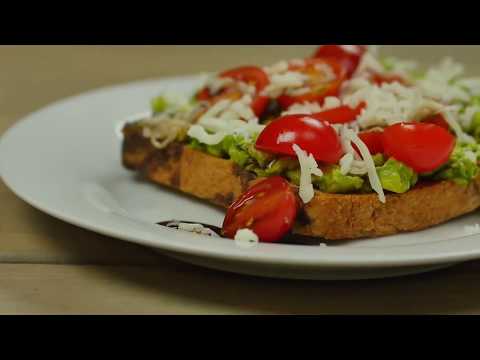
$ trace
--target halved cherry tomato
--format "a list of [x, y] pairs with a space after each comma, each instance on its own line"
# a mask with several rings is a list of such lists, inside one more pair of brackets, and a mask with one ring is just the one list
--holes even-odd
[[385, 83], [389, 84], [390, 83], [397, 82], [403, 85], [408, 85], [407, 81], [402, 77], [398, 75], [385, 75], [377, 73], [374, 73], [370, 79], [373, 83], [380, 86], [381, 85]]
[[326, 121], [332, 124], [344, 124], [352, 122], [359, 116], [361, 112], [366, 106], [364, 102], [363, 102], [353, 110], [351, 107], [345, 105], [335, 108], [312, 114], [310, 116], [316, 119]]
[[[220, 74], [219, 77], [230, 78], [250, 84], [255, 86], [257, 93], [253, 98], [251, 107], [256, 116], [259, 117], [265, 110], [268, 104], [269, 98], [267, 97], [258, 95], [258, 93], [266, 87], [269, 83], [269, 79], [266, 73], [261, 68], [254, 66], [245, 66], [226, 71]], [[199, 101], [208, 101], [213, 104], [223, 99], [228, 98], [234, 100], [241, 98], [242, 94], [241, 92], [233, 87], [228, 87], [223, 89], [217, 94], [210, 94], [208, 88], [205, 88], [199, 91], [196, 96]]]
[[447, 130], [450, 130], [450, 127], [448, 123], [445, 119], [443, 115], [439, 114], [436, 114], [426, 119], [422, 120], [422, 122], [434, 124], [443, 128]]
[[329, 123], [325, 121], [316, 119], [309, 115], [287, 115], [271, 122], [266, 127], [260, 134], [256, 142], [256, 148], [263, 151], [278, 154], [297, 156], [291, 146], [296, 144], [305, 151], [312, 154], [315, 159], [322, 162], [333, 164], [337, 163], [343, 154], [342, 147], [338, 135]]
[[241, 81], [255, 86], [258, 92], [262, 90], [269, 84], [269, 79], [266, 73], [260, 68], [256, 66], [244, 66], [238, 68], [232, 69], [224, 72], [219, 75], [219, 77], [227, 78], [231, 78], [235, 80]]
[[347, 77], [351, 77], [357, 68], [363, 55], [367, 51], [367, 47], [364, 45], [323, 45], [318, 48], [313, 57], [315, 58], [332, 59], [338, 63], [345, 69]]
[[384, 129], [383, 144], [386, 155], [394, 158], [404, 163], [409, 166], [418, 173], [428, 173], [433, 171], [448, 162], [455, 145], [455, 138], [450, 132], [439, 126], [433, 124], [423, 123], [400, 123], [388, 127]]
[[[359, 138], [363, 141], [369, 150], [372, 155], [384, 153], [383, 140], [383, 132], [379, 131], [369, 131], [363, 132], [358, 134]], [[360, 154], [355, 144], [352, 144], [355, 150]]]
[[227, 237], [233, 238], [238, 230], [245, 228], [252, 230], [259, 238], [260, 242], [267, 242], [271, 243], [280, 240], [293, 227], [299, 207], [299, 201], [295, 192], [286, 180], [279, 176], [275, 176], [262, 181], [256, 184], [243, 194], [232, 204], [228, 210], [222, 226], [222, 234]]
[[[304, 67], [296, 64], [291, 64], [288, 70], [300, 72], [310, 77], [305, 86], [311, 89], [309, 92], [301, 95], [291, 95], [285, 94], [278, 97], [277, 101], [283, 109], [286, 109], [295, 103], [313, 102], [322, 104], [324, 99], [329, 96], [338, 96], [341, 84], [342, 84], [346, 77], [346, 72], [338, 63], [330, 59], [306, 59]], [[328, 74], [322, 70], [323, 65], [331, 68], [334, 78], [327, 81]]]
[[208, 88], [204, 88], [200, 90], [196, 95], [197, 100], [202, 101], [207, 101], [211, 99], [212, 97], [209, 92]]
[[269, 103], [270, 99], [269, 97], [265, 96], [258, 95], [252, 100], [251, 107], [256, 116], [259, 117], [264, 113]]

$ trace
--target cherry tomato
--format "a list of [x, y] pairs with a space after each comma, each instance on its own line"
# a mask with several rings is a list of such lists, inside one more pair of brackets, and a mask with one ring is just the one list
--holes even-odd
[[230, 78], [250, 84], [253, 84], [256, 88], [258, 92], [262, 90], [269, 84], [269, 79], [267, 75], [261, 68], [254, 66], [245, 66], [226, 71], [220, 74], [219, 77]]
[[443, 115], [439, 114], [437, 114], [423, 120], [422, 121], [422, 122], [434, 124], [443, 128], [447, 130], [450, 130], [450, 127], [448, 123], [445, 119]]
[[262, 96], [258, 95], [252, 100], [251, 107], [256, 116], [259, 117], [264, 113], [269, 103], [270, 99], [270, 98], [266, 96]]
[[448, 162], [455, 145], [455, 137], [449, 132], [443, 128], [434, 124], [422, 123], [400, 123], [388, 127], [384, 130], [383, 143], [386, 155], [394, 158], [402, 162], [410, 167], [418, 173], [428, 173], [433, 171]]
[[256, 142], [256, 148], [263, 151], [278, 154], [297, 156], [291, 146], [296, 144], [305, 151], [312, 154], [315, 159], [322, 162], [334, 164], [337, 163], [343, 154], [342, 147], [338, 135], [328, 122], [322, 120], [318, 120], [308, 115], [289, 115], [270, 122], [260, 134]]
[[[254, 96], [252, 102], [251, 107], [256, 116], [259, 117], [265, 110], [268, 104], [269, 98], [267, 97], [258, 95], [258, 93], [269, 84], [269, 79], [266, 73], [261, 68], [253, 66], [245, 66], [223, 72], [218, 77], [229, 78], [255, 85], [257, 95]], [[243, 94], [239, 90], [234, 87], [226, 87], [217, 94], [210, 94], [209, 89], [205, 88], [199, 91], [196, 96], [199, 101], [207, 101], [213, 104], [223, 99], [227, 98], [233, 100], [237, 100], [241, 98]]]
[[371, 80], [374, 84], [379, 85], [379, 86], [385, 83], [389, 84], [390, 83], [397, 82], [403, 85], [408, 85], [407, 81], [402, 77], [398, 75], [384, 75], [376, 73], [372, 75]]
[[[360, 139], [364, 142], [367, 147], [372, 155], [384, 153], [383, 142], [383, 132], [379, 131], [366, 131], [368, 132], [363, 132], [358, 135]], [[352, 144], [355, 150], [360, 154], [355, 144]]]
[[207, 101], [211, 99], [212, 97], [209, 92], [208, 88], [204, 88], [198, 92], [196, 96], [197, 100], [202, 101]]
[[311, 117], [320, 120], [326, 121], [332, 124], [344, 124], [349, 123], [355, 121], [357, 117], [358, 117], [365, 106], [365, 103], [362, 102], [357, 108], [353, 109], [348, 106], [343, 105], [339, 107], [317, 113], [312, 114]]
[[243, 194], [232, 204], [228, 210], [222, 226], [222, 234], [227, 237], [233, 238], [238, 230], [245, 228], [252, 230], [259, 238], [260, 242], [276, 242], [289, 232], [293, 226], [300, 205], [295, 192], [286, 180], [279, 176], [275, 176], [262, 181], [253, 186]]
[[[304, 67], [294, 64], [289, 66], [289, 70], [302, 73], [308, 76], [309, 78], [306, 85], [310, 90], [309, 92], [301, 95], [296, 95], [282, 94], [277, 100], [281, 107], [285, 110], [295, 103], [313, 102], [322, 104], [324, 99], [329, 96], [338, 96], [341, 85], [345, 79], [345, 72], [341, 66], [333, 60], [327, 59], [306, 59]], [[333, 79], [328, 79], [327, 76], [330, 76], [321, 68], [327, 66], [331, 68], [333, 75]]]
[[364, 45], [323, 45], [318, 48], [313, 57], [315, 58], [332, 59], [339, 63], [346, 71], [346, 75], [349, 79], [356, 70], [359, 64], [362, 57], [367, 50], [367, 47]]

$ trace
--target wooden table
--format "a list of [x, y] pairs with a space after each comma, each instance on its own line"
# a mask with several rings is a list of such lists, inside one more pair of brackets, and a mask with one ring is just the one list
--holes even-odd
[[[395, 279], [353, 282], [316, 282], [263, 279], [219, 272], [188, 265], [157, 254], [148, 249], [87, 231], [55, 219], [36, 210], [18, 199], [0, 181], [0, 314], [283, 314], [429, 314], [480, 314], [480, 262], [468, 263], [434, 273]], [[13, 47], [0, 47], [0, 134], [25, 115], [53, 101], [101, 86], [148, 78], [215, 70], [247, 63], [269, 64], [277, 59], [299, 57], [310, 52], [312, 47], [187, 47], [168, 46], [146, 47], [36, 46]], [[450, 54], [466, 62], [470, 70], [475, 70], [475, 63], [480, 57], [480, 49], [471, 47], [415, 48], [421, 60], [435, 61], [443, 54]], [[412, 49], [387, 46], [386, 52], [408, 56]]]

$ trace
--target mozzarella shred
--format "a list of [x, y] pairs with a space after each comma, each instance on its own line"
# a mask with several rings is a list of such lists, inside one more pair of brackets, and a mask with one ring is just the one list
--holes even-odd
[[281, 95], [284, 91], [296, 89], [304, 87], [305, 82], [308, 80], [308, 76], [299, 72], [291, 71], [287, 71], [283, 73], [275, 73], [270, 76], [270, 83], [262, 92], [262, 96], [269, 96], [275, 98]]
[[340, 170], [342, 174], [343, 175], [347, 175], [350, 171], [352, 167], [352, 165], [354, 161], [354, 157], [352, 153], [347, 153], [341, 158], [340, 163]]
[[372, 188], [378, 195], [379, 199], [382, 203], [386, 203], [386, 198], [383, 189], [382, 185], [378, 176], [374, 162], [372, 156], [364, 142], [357, 136], [353, 130], [347, 129], [345, 132], [345, 136], [353, 143], [356, 145], [359, 150], [366, 168], [370, 184]]
[[471, 136], [465, 133], [460, 125], [455, 118], [454, 113], [458, 114], [458, 110], [454, 107], [448, 107], [441, 112], [444, 118], [457, 137], [461, 142], [470, 143], [476, 143], [475, 139]]
[[221, 100], [214, 105], [210, 108], [200, 117], [199, 122], [200, 122], [205, 118], [215, 117], [224, 111], [229, 107], [231, 106], [232, 102], [231, 100], [225, 99]]
[[396, 82], [379, 86], [375, 84], [363, 83], [354, 85], [356, 90], [344, 89], [346, 93], [343, 99], [343, 103], [353, 108], [357, 107], [362, 102], [366, 103], [366, 107], [362, 111], [357, 119], [358, 124], [362, 129], [379, 126], [382, 127], [392, 125], [397, 123], [415, 120], [421, 120], [426, 117], [436, 114], [444, 108], [444, 105], [422, 95], [418, 89], [408, 87]]
[[284, 72], [288, 70], [289, 64], [287, 61], [283, 60], [281, 61], [276, 63], [269, 67], [264, 67], [263, 70], [269, 75], [271, 75]]
[[189, 129], [187, 133], [187, 135], [191, 137], [192, 138], [196, 139], [200, 142], [207, 145], [216, 145], [220, 143], [226, 135], [226, 133], [222, 131], [219, 132], [214, 134], [210, 134], [206, 132], [205, 128], [199, 125], [192, 125]]
[[252, 247], [259, 243], [259, 239], [258, 237], [252, 230], [248, 229], [239, 229], [236, 233], [234, 239], [236, 245], [243, 248], [247, 248]]
[[249, 137], [254, 134], [262, 131], [266, 127], [258, 123], [258, 119], [251, 108], [252, 98], [250, 94], [245, 94], [241, 99], [234, 101], [226, 99], [219, 101], [203, 114], [198, 120], [196, 124], [191, 126], [188, 130], [187, 135], [197, 140], [201, 143], [208, 145], [218, 145], [227, 135], [234, 134], [239, 134], [245, 137]]
[[291, 147], [297, 156], [299, 161], [301, 174], [300, 173], [300, 178], [299, 195], [302, 201], [306, 204], [312, 200], [314, 196], [314, 190], [312, 180], [312, 174], [320, 177], [323, 176], [323, 172], [318, 167], [318, 165], [314, 158], [312, 154], [308, 155], [306, 151], [302, 150], [296, 143]]

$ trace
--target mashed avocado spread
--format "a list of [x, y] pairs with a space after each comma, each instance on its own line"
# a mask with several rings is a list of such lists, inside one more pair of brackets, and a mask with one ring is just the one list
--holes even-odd
[[[467, 185], [478, 173], [479, 169], [476, 160], [480, 154], [480, 146], [476, 144], [457, 144], [448, 163], [434, 172], [420, 176], [408, 166], [392, 158], [386, 159], [380, 154], [373, 156], [379, 178], [384, 189], [394, 193], [404, 193], [411, 189], [417, 183], [419, 178], [434, 180], [452, 180], [459, 184]], [[279, 175], [286, 177], [294, 184], [299, 184], [300, 174], [299, 164], [296, 158], [277, 157], [255, 149], [255, 138], [246, 139], [240, 135], [227, 135], [220, 144], [212, 146], [199, 143], [196, 139], [189, 139], [189, 146], [214, 156], [231, 160], [243, 168], [254, 173], [259, 177], [265, 177]], [[366, 176], [348, 175], [342, 175], [339, 165], [324, 167], [324, 176], [320, 177], [313, 176], [313, 185], [322, 192], [343, 194], [371, 192]]]

